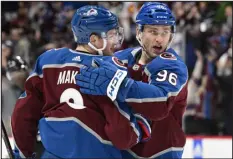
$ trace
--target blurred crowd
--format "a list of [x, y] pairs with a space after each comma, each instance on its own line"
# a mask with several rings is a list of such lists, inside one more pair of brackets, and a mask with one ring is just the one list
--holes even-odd
[[[232, 22], [232, 2], [165, 2], [172, 9], [177, 21], [176, 35], [171, 46], [176, 50], [186, 63], [189, 73], [189, 85], [188, 83], [189, 94], [187, 103], [188, 105], [184, 118], [184, 129], [187, 134], [192, 135], [228, 135], [232, 134], [232, 109], [233, 105], [232, 100]], [[121, 49], [137, 46], [138, 44], [135, 37], [136, 31], [135, 19], [139, 9], [143, 4], [143, 2], [64, 2], [21, 2], [17, 1], [13, 2], [5, 2], [1, 2], [2, 6], [1, 22], [2, 46], [1, 56], [2, 56], [1, 68], [2, 82], [2, 114], [7, 127], [9, 124], [9, 119], [15, 103], [17, 99], [24, 89], [23, 85], [37, 58], [41, 54], [45, 51], [52, 48], [66, 47], [74, 49], [76, 45], [74, 42], [70, 24], [71, 19], [76, 9], [87, 4], [101, 5], [109, 9], [119, 17], [119, 21], [124, 29], [125, 39]]]

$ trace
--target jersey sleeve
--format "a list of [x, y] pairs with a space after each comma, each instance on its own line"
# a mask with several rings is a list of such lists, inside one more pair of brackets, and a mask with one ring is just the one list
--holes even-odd
[[94, 96], [90, 97], [97, 102], [101, 107], [105, 117], [106, 121], [105, 128], [105, 132], [110, 141], [119, 149], [124, 150], [128, 149], [135, 145], [139, 142], [141, 141], [142, 135], [143, 133], [135, 117], [127, 103], [123, 102], [113, 102], [108, 98], [104, 96], [100, 96], [98, 97]]
[[149, 119], [154, 121], [163, 119], [167, 116], [169, 111], [173, 108], [175, 101], [183, 100], [187, 98], [187, 88], [186, 88], [188, 76], [186, 67], [184, 63], [180, 61], [172, 59], [165, 59], [159, 58], [154, 60], [146, 66], [145, 71], [148, 76], [149, 80], [149, 84], [137, 81], [134, 81], [132, 86], [127, 94], [126, 101], [135, 111], [141, 113]]
[[42, 78], [42, 71], [40, 66], [39, 65], [39, 61], [38, 59], [34, 70], [28, 78], [25, 83], [25, 91], [19, 98], [16, 103], [11, 119], [12, 132], [15, 143], [16, 149], [18, 149], [20, 157], [29, 157], [33, 154], [34, 150], [34, 146], [36, 139], [37, 132], [38, 122], [41, 116], [41, 110], [44, 104], [43, 96], [42, 92], [43, 88]]

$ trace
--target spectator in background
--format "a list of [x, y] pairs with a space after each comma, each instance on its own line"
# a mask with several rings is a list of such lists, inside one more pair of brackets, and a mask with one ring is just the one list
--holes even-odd
[[[14, 42], [14, 56], [19, 56], [23, 58], [27, 63], [30, 63], [30, 42], [28, 38], [26, 30], [23, 28], [16, 28], [12, 30], [11, 31], [11, 38]], [[16, 37], [18, 38], [15, 38]]]
[[8, 135], [11, 135], [10, 128], [10, 124], [9, 119], [10, 121], [10, 116], [17, 98], [15, 98], [15, 94], [14, 90], [11, 89], [11, 85], [9, 81], [6, 77], [6, 71], [8, 67], [8, 61], [11, 57], [13, 52], [13, 45], [12, 41], [8, 40], [4, 42], [3, 41], [1, 53], [2, 58], [1, 67], [2, 87], [1, 94], [2, 114], [2, 118], [5, 124]]
[[226, 23], [226, 24], [229, 30], [230, 29], [232, 28], [232, 5], [227, 5], [225, 8]]
[[7, 132], [10, 136], [11, 134], [10, 127], [10, 117], [14, 108], [16, 101], [20, 95], [24, 90], [24, 83], [29, 74], [29, 71], [28, 66], [25, 61], [19, 56], [15, 56], [17, 57], [12, 58], [7, 61], [6, 72], [6, 77], [8, 78], [3, 77], [2, 82], [3, 82], [2, 85], [2, 111], [3, 119], [7, 124]]
[[222, 113], [224, 124], [224, 131], [223, 133], [228, 135], [232, 135], [232, 109], [233, 105], [232, 98], [232, 80], [233, 82], [232, 75], [232, 37], [227, 51], [227, 52], [224, 53], [217, 62], [217, 79], [219, 84], [220, 92], [220, 106], [221, 106], [223, 110], [223, 115]]
[[1, 70], [1, 75], [4, 76], [5, 76], [6, 72], [7, 65], [7, 61], [10, 59], [13, 54], [13, 42], [9, 40], [6, 40], [6, 41], [2, 43], [2, 48], [1, 55], [2, 53], [1, 57], [2, 55]]
[[192, 74], [190, 77], [188, 84], [188, 90], [187, 105], [187, 109], [185, 113], [185, 116], [204, 116], [197, 110], [200, 110], [201, 102], [201, 96], [204, 91], [204, 89], [205, 88], [201, 87], [201, 81], [203, 69], [204, 58], [202, 54], [198, 49], [196, 52], [197, 60], [195, 64], [195, 66]]
[[8, 60], [6, 72], [7, 79], [12, 82], [12, 84], [18, 91], [15, 92], [20, 92], [15, 96], [19, 97], [22, 93], [24, 90], [24, 84], [29, 74], [29, 69], [27, 64], [26, 61], [19, 56], [16, 56], [9, 60]]
[[[16, 56], [7, 61], [7, 65], [6, 72], [6, 76], [9, 82], [8, 83], [8, 88], [5, 88], [2, 92], [2, 98], [3, 96], [2, 103], [2, 109], [3, 119], [6, 126], [8, 136], [12, 136], [12, 133], [9, 126], [10, 126], [10, 117], [13, 111], [16, 101], [19, 97], [24, 91], [24, 84], [26, 80], [29, 75], [30, 70], [26, 61], [19, 56]], [[40, 142], [40, 138], [38, 134], [37, 142], [36, 144], [37, 158], [39, 159], [41, 155], [44, 150], [42, 143]]]
[[217, 75], [220, 76], [228, 76], [232, 74], [231, 64], [232, 64], [230, 60], [231, 60], [232, 56], [232, 37], [231, 40], [229, 43], [229, 47], [227, 51], [227, 52], [224, 53], [217, 62]]
[[213, 110], [212, 97], [213, 97], [212, 86], [212, 79], [211, 81], [212, 75], [209, 66], [209, 62], [212, 62], [213, 58], [211, 58], [210, 54], [206, 56], [206, 60], [205, 58], [199, 50], [196, 51], [197, 60], [191, 77], [188, 84], [188, 88], [187, 109], [184, 116], [184, 118], [185, 130], [186, 134], [193, 135], [217, 135], [218, 133], [218, 128], [216, 123], [212, 114]]
[[185, 24], [185, 14], [184, 3], [182, 2], [174, 2], [172, 6], [172, 9], [176, 18], [176, 35], [171, 44], [171, 47], [181, 56], [184, 61], [185, 59], [185, 35], [186, 31]]

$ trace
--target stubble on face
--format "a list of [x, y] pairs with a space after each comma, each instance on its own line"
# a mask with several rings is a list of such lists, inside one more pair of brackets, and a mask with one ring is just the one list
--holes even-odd
[[[170, 26], [145, 26], [144, 30], [141, 37], [142, 42], [144, 46], [143, 47], [145, 48], [143, 52], [144, 55], [141, 57], [144, 62], [153, 60], [154, 58], [164, 52], [168, 45], [171, 39], [172, 34], [171, 33], [167, 36], [161, 37], [160, 33], [158, 36], [154, 35], [154, 32], [170, 32]], [[144, 57], [144, 61], [143, 59]]]

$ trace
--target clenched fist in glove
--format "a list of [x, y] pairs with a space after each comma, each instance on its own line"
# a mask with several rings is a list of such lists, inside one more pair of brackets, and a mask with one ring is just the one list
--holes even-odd
[[80, 85], [80, 91], [85, 94], [98, 95], [107, 95], [113, 102], [116, 98], [120, 101], [124, 101], [128, 92], [130, 88], [133, 83], [132, 79], [127, 78], [127, 71], [122, 70], [118, 69], [115, 65], [105, 61], [99, 58], [93, 58], [93, 62], [98, 67], [84, 67], [80, 69], [80, 73], [76, 77], [76, 82], [79, 87]]

